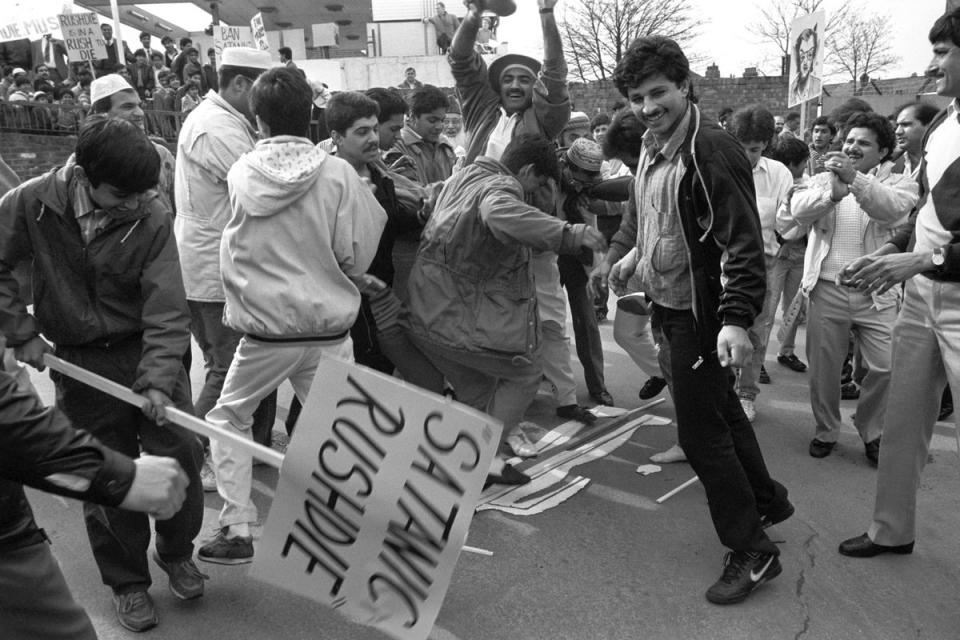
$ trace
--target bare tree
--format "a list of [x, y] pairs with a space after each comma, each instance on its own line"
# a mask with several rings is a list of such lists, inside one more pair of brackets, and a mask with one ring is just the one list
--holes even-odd
[[[775, 0], [755, 6], [762, 18], [747, 26], [749, 31], [765, 42], [775, 45], [781, 57], [791, 56], [790, 29], [791, 25], [797, 18], [823, 9], [824, 0]], [[851, 5], [845, 2], [836, 6], [836, 10], [827, 12], [827, 18], [824, 37], [828, 39], [837, 27], [846, 21], [851, 12]]]
[[862, 12], [856, 11], [849, 14], [834, 32], [828, 35], [826, 42], [826, 59], [836, 72], [849, 76], [856, 84], [863, 75], [872, 75], [898, 62], [900, 57], [893, 53], [892, 41], [893, 35], [890, 15], [875, 15], [862, 18]]
[[670, 37], [682, 45], [690, 41], [696, 33], [697, 25], [692, 16], [690, 0], [580, 0], [576, 5], [572, 4], [565, 9], [562, 34], [565, 52], [571, 69], [583, 81], [608, 78], [632, 41], [641, 36], [655, 34]]

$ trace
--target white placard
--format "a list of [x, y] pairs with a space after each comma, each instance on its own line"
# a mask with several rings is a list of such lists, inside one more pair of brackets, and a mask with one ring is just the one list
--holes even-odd
[[106, 46], [99, 25], [99, 20], [97, 14], [93, 12], [84, 13], [62, 14], [57, 16], [70, 62], [86, 62], [107, 59], [108, 55]]
[[402, 640], [426, 640], [442, 603], [499, 440], [502, 425], [486, 415], [364, 367], [327, 358], [320, 365], [284, 461], [276, 493], [250, 575], [332, 607], [359, 623], [370, 625]]

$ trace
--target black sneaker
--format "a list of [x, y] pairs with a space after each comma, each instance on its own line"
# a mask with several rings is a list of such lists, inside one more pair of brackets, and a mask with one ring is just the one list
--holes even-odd
[[665, 378], [653, 376], [646, 381], [639, 391], [639, 398], [642, 400], [650, 399], [658, 395], [666, 386], [666, 382]]
[[253, 560], [254, 550], [251, 536], [243, 537], [239, 536], [231, 538], [226, 537], [227, 527], [223, 527], [214, 538], [199, 548], [197, 555], [198, 559], [206, 562], [231, 565], [249, 563]]
[[937, 421], [943, 421], [953, 413], [954, 409], [953, 403], [949, 387], [948, 387], [942, 399], [938, 416]]
[[145, 631], [158, 625], [158, 619], [153, 601], [148, 592], [146, 590], [113, 595], [118, 621], [121, 626], [131, 631], [138, 632]]
[[758, 377], [758, 382], [762, 384], [770, 384], [771, 380], [769, 375], [766, 370], [764, 365], [761, 365], [760, 371]]
[[815, 438], [810, 442], [809, 449], [809, 453], [812, 457], [819, 458], [823, 458], [829, 455], [833, 450], [836, 444], [835, 442], [825, 442]]
[[740, 602], [746, 599], [755, 588], [761, 584], [778, 576], [783, 571], [777, 555], [770, 553], [736, 551], [727, 553], [724, 559], [724, 569], [721, 578], [706, 591], [706, 598], [713, 604], [731, 604]]
[[505, 464], [499, 474], [489, 473], [483, 487], [485, 489], [494, 484], [515, 485], [524, 485], [529, 483], [532, 479], [530, 476], [518, 470], [509, 464]]
[[860, 390], [856, 383], [851, 381], [841, 385], [841, 400], [854, 400], [860, 398]]
[[608, 391], [605, 389], [596, 393], [591, 393], [590, 396], [598, 405], [609, 406], [615, 406], [614, 401], [612, 397]]
[[158, 552], [154, 551], [153, 557], [157, 565], [169, 576], [169, 589], [176, 597], [182, 600], [188, 600], [204, 596], [204, 581], [210, 577], [200, 571], [191, 558], [187, 558], [174, 561], [163, 561]]
[[805, 372], [808, 366], [800, 360], [795, 354], [790, 354], [788, 355], [778, 355], [777, 360], [780, 364], [796, 372]]
[[590, 425], [596, 422], [597, 418], [594, 414], [590, 412], [587, 408], [577, 404], [571, 404], [557, 407], [556, 411], [556, 415], [561, 418], [569, 420], [574, 420]]

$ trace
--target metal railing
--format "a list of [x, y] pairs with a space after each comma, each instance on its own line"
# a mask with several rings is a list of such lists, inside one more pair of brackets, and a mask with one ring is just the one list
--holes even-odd
[[[26, 101], [22, 102], [0, 102], [0, 130], [5, 131], [44, 135], [75, 135], [89, 110], [89, 107], [74, 105], [69, 106]], [[175, 143], [183, 121], [187, 114], [177, 112], [148, 109], [144, 109], [144, 125], [148, 135], [162, 138], [168, 142]]]
[[[4, 131], [44, 135], [75, 135], [90, 108], [78, 105], [66, 106], [62, 105], [23, 101], [23, 102], [0, 102], [0, 131]], [[180, 112], [156, 110], [148, 107], [144, 109], [144, 126], [148, 135], [162, 139], [172, 144], [176, 144], [183, 121], [189, 114]], [[315, 144], [325, 137], [326, 129], [315, 119], [311, 119], [309, 137]]]

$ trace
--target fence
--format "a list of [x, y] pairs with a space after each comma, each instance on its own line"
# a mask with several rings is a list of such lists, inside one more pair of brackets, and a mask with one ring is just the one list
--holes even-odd
[[[62, 105], [23, 101], [23, 102], [0, 102], [0, 131], [45, 135], [75, 135], [90, 108], [78, 105], [66, 106]], [[144, 112], [144, 128], [149, 136], [161, 138], [175, 147], [183, 121], [188, 114], [180, 112], [164, 111], [147, 108]], [[314, 116], [311, 120], [308, 137], [315, 143], [328, 136], [325, 124], [317, 119], [318, 114], [322, 119], [322, 113], [314, 109]]]
[[[45, 135], [75, 135], [89, 110], [89, 107], [74, 105], [69, 106], [25, 101], [23, 102], [0, 102], [0, 130], [23, 133]], [[176, 143], [182, 123], [187, 114], [177, 112], [146, 109], [144, 113], [144, 127], [148, 135], [162, 138], [171, 143]]]

